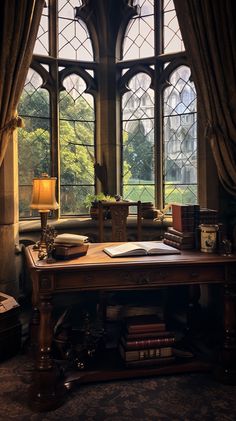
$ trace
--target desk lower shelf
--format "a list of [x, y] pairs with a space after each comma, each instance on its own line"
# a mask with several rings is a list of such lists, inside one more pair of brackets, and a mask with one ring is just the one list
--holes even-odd
[[79, 384], [83, 384], [95, 382], [137, 378], [184, 373], [191, 372], [202, 372], [211, 371], [213, 367], [209, 362], [193, 359], [187, 361], [182, 359], [177, 359], [173, 362], [165, 364], [139, 367], [126, 368], [119, 357], [116, 352], [106, 351], [102, 360], [97, 363], [97, 367], [81, 371], [77, 370], [68, 372], [66, 374], [64, 383], [67, 389], [70, 389]]

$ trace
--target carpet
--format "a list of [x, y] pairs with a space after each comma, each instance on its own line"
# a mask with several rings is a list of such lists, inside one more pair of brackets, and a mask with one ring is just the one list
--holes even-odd
[[174, 375], [151, 378], [121, 381], [117, 381], [95, 384], [83, 385], [69, 392], [67, 401], [59, 408], [53, 411], [41, 413], [34, 413], [27, 405], [27, 391], [31, 381], [32, 368], [32, 362], [27, 355], [20, 354], [0, 364], [0, 398], [1, 410], [4, 420], [31, 421], [67, 420], [90, 421], [133, 421], [137, 420], [148, 421], [192, 421], [196, 420], [207, 421], [231, 421], [236, 420], [236, 386], [231, 386], [218, 383], [212, 378], [211, 374], [201, 373]]

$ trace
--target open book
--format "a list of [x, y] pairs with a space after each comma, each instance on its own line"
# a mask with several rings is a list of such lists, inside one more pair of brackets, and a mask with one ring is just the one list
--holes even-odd
[[151, 255], [174, 254], [180, 254], [180, 250], [176, 249], [175, 248], [165, 244], [160, 241], [147, 241], [145, 242], [128, 242], [120, 245], [108, 247], [104, 248], [104, 252], [108, 254], [109, 256], [114, 257], [138, 256], [147, 255]]

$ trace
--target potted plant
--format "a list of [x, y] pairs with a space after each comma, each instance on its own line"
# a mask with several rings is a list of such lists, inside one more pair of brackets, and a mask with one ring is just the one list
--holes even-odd
[[109, 202], [115, 202], [116, 200], [115, 196], [106, 195], [102, 192], [98, 194], [89, 194], [85, 199], [84, 203], [86, 207], [90, 210], [90, 214], [92, 219], [97, 219], [98, 217], [98, 205], [99, 201], [103, 201], [108, 202], [108, 206], [104, 210], [104, 219], [110, 219], [111, 217], [109, 207]]

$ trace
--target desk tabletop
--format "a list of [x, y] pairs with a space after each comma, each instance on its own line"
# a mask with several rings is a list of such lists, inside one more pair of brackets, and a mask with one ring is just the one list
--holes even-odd
[[92, 243], [90, 244], [86, 255], [68, 260], [58, 260], [52, 263], [48, 263], [46, 259], [42, 260], [38, 260], [38, 251], [33, 249], [33, 246], [26, 247], [26, 256], [28, 265], [31, 269], [39, 271], [57, 271], [58, 269], [69, 270], [78, 270], [100, 268], [111, 270], [127, 267], [143, 268], [153, 266], [178, 266], [199, 265], [209, 264], [213, 265], [229, 263], [236, 264], [236, 254], [226, 256], [215, 253], [206, 253], [195, 250], [188, 251], [182, 249], [180, 254], [162, 255], [118, 257], [113, 258], [107, 255], [103, 250], [106, 247], [122, 244], [122, 243], [108, 242], [110, 243]]

